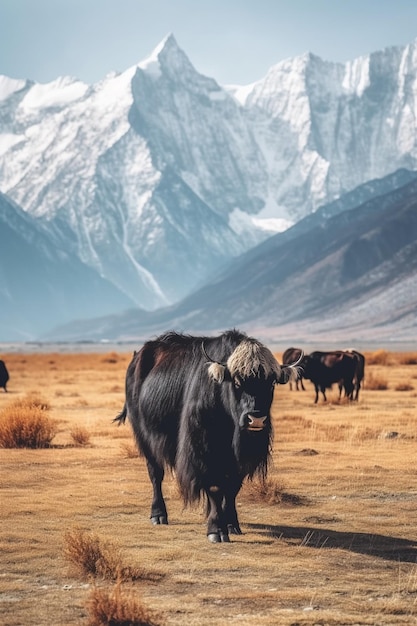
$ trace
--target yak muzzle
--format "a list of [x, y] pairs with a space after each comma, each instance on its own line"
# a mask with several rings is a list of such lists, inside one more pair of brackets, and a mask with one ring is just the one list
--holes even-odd
[[260, 417], [259, 417], [249, 414], [247, 416], [247, 422], [246, 429], [252, 431], [262, 431], [266, 426], [267, 415]]

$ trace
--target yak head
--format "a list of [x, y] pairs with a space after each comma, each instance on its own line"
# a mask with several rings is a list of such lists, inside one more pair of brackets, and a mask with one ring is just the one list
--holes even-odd
[[241, 429], [258, 432], [270, 427], [270, 412], [275, 384], [284, 384], [297, 377], [297, 363], [286, 365], [280, 365], [269, 349], [257, 340], [250, 338], [245, 338], [236, 347], [224, 363], [215, 361], [208, 356], [202, 344], [202, 350], [209, 363], [208, 374], [216, 383], [229, 385], [239, 406], [239, 425]]

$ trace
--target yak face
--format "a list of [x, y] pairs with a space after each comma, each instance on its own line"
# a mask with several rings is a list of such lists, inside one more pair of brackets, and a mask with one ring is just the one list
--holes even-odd
[[232, 396], [232, 402], [237, 411], [237, 415], [240, 429], [259, 433], [265, 429], [270, 429], [270, 410], [273, 398], [274, 384], [287, 382], [288, 375], [287, 368], [281, 367], [270, 351], [257, 340], [246, 338], [234, 350], [225, 363], [216, 362], [209, 358], [203, 347], [203, 351], [210, 362], [208, 369], [208, 374], [216, 383], [228, 386]]
[[258, 376], [253, 376], [246, 378], [242, 378], [235, 376], [231, 382], [235, 403], [238, 408], [239, 428], [253, 432], [259, 432], [270, 427], [270, 409], [272, 404], [274, 387], [277, 379], [273, 376], [266, 377], [263, 375]]

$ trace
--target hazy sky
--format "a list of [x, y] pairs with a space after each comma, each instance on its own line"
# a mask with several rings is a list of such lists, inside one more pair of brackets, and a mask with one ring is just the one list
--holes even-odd
[[143, 60], [167, 34], [172, 33], [198, 72], [214, 77], [220, 84], [232, 83], [246, 84], [262, 78], [270, 67], [281, 60], [310, 51], [329, 61], [345, 61], [389, 46], [411, 44], [417, 37], [417, 0], [0, 0], [0, 73], [15, 78], [29, 78], [39, 82], [47, 82], [63, 75], [71, 75], [90, 83], [98, 81], [112, 70], [122, 71]]

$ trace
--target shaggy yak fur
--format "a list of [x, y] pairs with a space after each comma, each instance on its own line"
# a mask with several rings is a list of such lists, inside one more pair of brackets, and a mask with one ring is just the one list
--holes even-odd
[[216, 337], [194, 337], [170, 332], [144, 344], [140, 351], [134, 353], [126, 373], [126, 400], [123, 410], [115, 419], [120, 425], [129, 417], [139, 451], [146, 459], [150, 479], [153, 486], [153, 499], [151, 509], [151, 521], [155, 524], [168, 524], [168, 515], [162, 492], [162, 484], [165, 468], [174, 470], [185, 505], [207, 498], [207, 535], [211, 542], [229, 541], [229, 533], [241, 534], [235, 503], [235, 499], [246, 477], [266, 477], [271, 446], [272, 430], [270, 411], [275, 384], [287, 382], [298, 374], [296, 364], [281, 366], [267, 347], [258, 341], [236, 330], [230, 330]]

